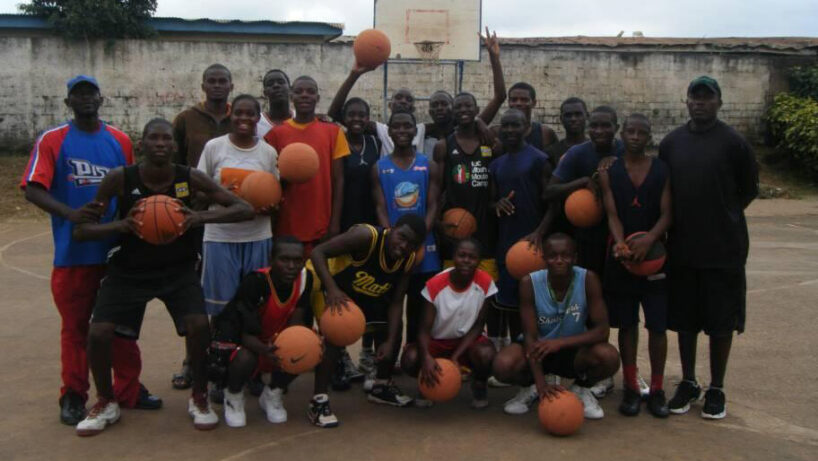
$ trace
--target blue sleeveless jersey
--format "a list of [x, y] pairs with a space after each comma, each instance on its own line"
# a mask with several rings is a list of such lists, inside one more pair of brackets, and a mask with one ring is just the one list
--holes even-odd
[[548, 270], [541, 270], [530, 274], [533, 286], [538, 330], [540, 339], [553, 339], [572, 336], [583, 333], [588, 329], [586, 325], [588, 314], [588, 308], [585, 289], [586, 269], [575, 266], [571, 291], [566, 296], [562, 302], [558, 302], [552, 298], [548, 285], [547, 278]]
[[[413, 213], [425, 218], [427, 211], [427, 197], [430, 180], [429, 161], [425, 155], [416, 153], [414, 162], [407, 170], [403, 170], [392, 161], [391, 155], [380, 159], [377, 163], [378, 175], [385, 199], [390, 225], [394, 226], [395, 222], [404, 214]], [[436, 272], [440, 270], [440, 261], [433, 233], [428, 231], [425, 243], [425, 257], [416, 271], [421, 273], [430, 272]]]

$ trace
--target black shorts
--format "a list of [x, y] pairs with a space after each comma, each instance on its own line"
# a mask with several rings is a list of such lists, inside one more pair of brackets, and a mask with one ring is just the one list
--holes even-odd
[[735, 331], [740, 333], [744, 331], [746, 314], [746, 279], [744, 267], [708, 269], [673, 266], [668, 270], [669, 304], [668, 326], [672, 331], [693, 333], [703, 331], [708, 335], [715, 336], [728, 335]]
[[576, 372], [575, 360], [580, 348], [566, 348], [559, 351], [555, 354], [548, 355], [541, 362], [544, 374], [553, 374], [562, 377], [572, 379], [576, 379], [578, 376]]
[[147, 303], [156, 297], [165, 304], [173, 320], [179, 335], [184, 337], [185, 331], [184, 325], [186, 316], [194, 314], [206, 315], [203, 293], [198, 276], [191, 266], [176, 276], [156, 278], [133, 278], [110, 272], [106, 276], [101, 282], [91, 319], [91, 323], [115, 323], [117, 335], [137, 339], [139, 335]]
[[[641, 293], [625, 293], [606, 291], [604, 297], [609, 315], [609, 323], [612, 328], [628, 328], [638, 326], [639, 322], [639, 307], [641, 303], [645, 319], [645, 328], [652, 332], [663, 333], [667, 330], [668, 316], [668, 295], [666, 287], [656, 287], [656, 289], [646, 290]], [[665, 280], [657, 280], [647, 283], [660, 283], [665, 286]]]

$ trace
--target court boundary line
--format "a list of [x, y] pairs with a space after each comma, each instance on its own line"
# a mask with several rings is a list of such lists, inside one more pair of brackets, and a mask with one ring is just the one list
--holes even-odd
[[26, 241], [35, 239], [51, 233], [50, 231], [46, 231], [40, 233], [19, 239], [10, 242], [0, 248], [0, 265], [1, 265], [13, 271], [42, 280], [50, 281], [50, 277], [39, 274], [20, 268], [9, 263], [5, 260], [4, 255], [5, 251], [15, 245]]
[[236, 461], [258, 451], [265, 449], [303, 437], [319, 433], [326, 429], [314, 429], [312, 430], [292, 435], [275, 441], [269, 442], [244, 450], [240, 452], [221, 459], [218, 461]]

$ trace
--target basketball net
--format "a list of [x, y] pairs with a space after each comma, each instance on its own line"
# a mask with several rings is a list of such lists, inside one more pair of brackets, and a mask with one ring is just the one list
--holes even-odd
[[419, 42], [414, 42], [414, 45], [423, 62], [427, 65], [433, 65], [438, 63], [440, 54], [442, 47], [445, 42], [439, 41], [421, 41]]

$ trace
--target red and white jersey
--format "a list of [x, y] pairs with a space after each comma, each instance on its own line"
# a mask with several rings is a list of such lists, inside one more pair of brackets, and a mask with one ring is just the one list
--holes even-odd
[[431, 334], [433, 339], [454, 339], [463, 337], [474, 325], [485, 299], [495, 294], [497, 289], [490, 275], [484, 271], [477, 268], [474, 278], [467, 288], [461, 291], [457, 290], [451, 283], [450, 274], [453, 268], [449, 268], [439, 273], [427, 281], [422, 291], [422, 296], [434, 305], [437, 311]]

